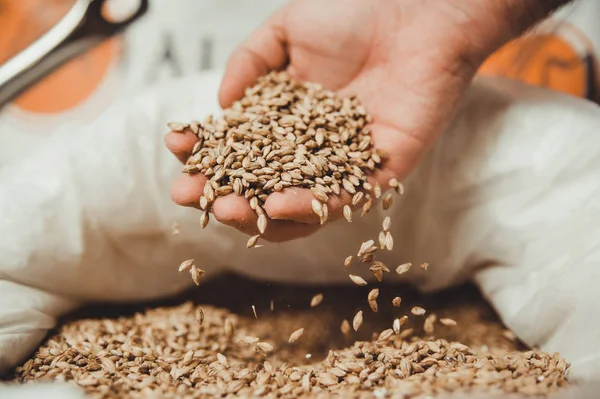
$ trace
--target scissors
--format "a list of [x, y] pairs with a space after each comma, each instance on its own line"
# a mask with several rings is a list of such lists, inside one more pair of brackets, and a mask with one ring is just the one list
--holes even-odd
[[102, 7], [108, 0], [77, 0], [73, 6], [57, 25], [25, 49], [0, 66], [0, 110], [6, 105], [37, 82], [71, 59], [81, 54], [105, 40], [123, 31], [131, 24], [145, 14], [148, 8], [148, 0], [138, 0], [138, 8], [126, 19], [114, 22], [106, 19], [102, 14]]

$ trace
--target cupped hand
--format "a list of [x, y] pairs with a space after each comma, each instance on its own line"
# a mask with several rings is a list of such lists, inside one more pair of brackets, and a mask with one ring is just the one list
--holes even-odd
[[[343, 96], [357, 95], [372, 117], [372, 133], [375, 145], [390, 154], [387, 162], [370, 178], [386, 189], [390, 177], [404, 179], [451, 120], [467, 87], [493, 41], [477, 34], [484, 28], [492, 38], [494, 26], [486, 26], [477, 16], [485, 6], [467, 12], [457, 4], [474, 4], [472, 0], [455, 2], [419, 0], [297, 0], [289, 3], [273, 15], [244, 43], [232, 54], [223, 79], [219, 96], [221, 106], [227, 107], [242, 96], [245, 88], [251, 86], [258, 77], [271, 71], [286, 68], [295, 78], [319, 83]], [[310, 190], [289, 188], [269, 196], [264, 207], [270, 220], [264, 237], [268, 240], [282, 241], [312, 233], [319, 227], [319, 217], [312, 212]], [[257, 234], [256, 217], [245, 198], [233, 195], [216, 200], [212, 212], [216, 219], [249, 234]], [[184, 175], [173, 184], [172, 198], [181, 205], [197, 207], [205, 179], [201, 176]], [[166, 138], [167, 145], [183, 162], [191, 153], [195, 140], [192, 134], [169, 133]], [[343, 205], [349, 203], [351, 196], [344, 192], [340, 197], [330, 196], [330, 219], [341, 217]]]

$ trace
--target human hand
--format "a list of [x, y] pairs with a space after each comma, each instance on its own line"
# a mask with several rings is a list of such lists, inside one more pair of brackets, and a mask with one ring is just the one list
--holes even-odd
[[[373, 118], [372, 133], [376, 147], [385, 150], [390, 156], [386, 164], [371, 178], [385, 189], [390, 178], [404, 179], [452, 119], [463, 95], [478, 67], [487, 55], [520, 32], [551, 8], [543, 6], [538, 10], [514, 0], [502, 5], [466, 0], [456, 2], [395, 0], [331, 0], [325, 3], [318, 0], [291, 1], [276, 13], [243, 44], [236, 51], [231, 58], [220, 89], [220, 102], [223, 107], [230, 106], [258, 77], [276, 69], [287, 68], [295, 78], [320, 83], [344, 96], [357, 95]], [[312, 194], [307, 190], [289, 188], [269, 196], [264, 206], [270, 220], [265, 239], [281, 241], [309, 234], [317, 230], [319, 218], [311, 210]], [[256, 234], [256, 216], [244, 198], [230, 195], [216, 200], [212, 211], [216, 219], [250, 234]], [[173, 185], [172, 196], [178, 204], [197, 207], [203, 191], [204, 176], [183, 176]], [[188, 158], [196, 140], [193, 135], [169, 134], [166, 139], [167, 145], [183, 162]], [[343, 206], [351, 201], [346, 192], [328, 202], [331, 218], [340, 217]], [[515, 21], [506, 21], [506, 15], [514, 17]]]

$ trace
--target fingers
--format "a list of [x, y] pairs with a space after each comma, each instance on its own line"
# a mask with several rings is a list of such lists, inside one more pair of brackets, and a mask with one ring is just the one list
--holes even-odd
[[184, 164], [191, 155], [194, 145], [199, 139], [190, 131], [186, 131], [185, 133], [169, 132], [165, 137], [165, 143], [168, 149]]
[[[319, 224], [321, 218], [312, 210], [312, 201], [315, 197], [309, 189], [290, 188], [271, 194], [266, 200], [264, 208], [269, 217], [276, 220], [286, 220], [300, 223]], [[344, 190], [339, 196], [334, 195], [330, 195], [327, 203], [328, 213], [328, 220], [335, 220], [342, 217], [344, 205], [350, 204], [352, 196]]]
[[[258, 216], [250, 207], [249, 201], [242, 197], [231, 194], [217, 199], [213, 207], [213, 212], [215, 219], [222, 223], [235, 228], [240, 231], [251, 236], [260, 234], [257, 226]], [[275, 220], [268, 218], [266, 231], [261, 236], [262, 239], [273, 242], [281, 242], [310, 235], [318, 229], [320, 225], [296, 223], [291, 221]]]
[[187, 174], [183, 174], [173, 182], [171, 189], [171, 197], [174, 202], [182, 206], [199, 208], [199, 200], [203, 193], [204, 184], [205, 184], [207, 180], [205, 176], [199, 173], [194, 175]]
[[281, 9], [275, 13], [243, 43], [236, 49], [229, 60], [224, 74], [219, 93], [219, 102], [223, 108], [228, 107], [235, 101], [242, 97], [246, 88], [250, 86], [261, 76], [266, 74], [272, 70], [280, 69], [286, 66], [288, 58], [287, 53], [285, 32], [282, 21], [284, 11]]
[[[254, 211], [250, 208], [249, 201], [243, 197], [232, 194], [217, 198], [212, 208], [212, 216], [216, 221], [235, 228], [244, 233], [250, 235], [259, 234], [257, 223], [258, 217]], [[199, 174], [192, 175], [184, 174], [175, 181], [171, 189], [171, 196], [174, 202], [183, 206], [199, 208], [199, 201], [203, 193], [204, 186], [207, 180], [203, 175]], [[273, 242], [282, 242], [310, 235], [319, 229], [319, 224], [305, 224], [288, 221], [268, 219], [266, 232], [261, 235], [262, 239]]]

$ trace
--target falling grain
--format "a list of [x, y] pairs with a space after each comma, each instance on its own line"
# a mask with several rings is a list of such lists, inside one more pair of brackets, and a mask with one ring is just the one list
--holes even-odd
[[368, 284], [366, 280], [359, 276], [350, 274], [349, 277], [356, 285], [360, 286], [364, 286]]
[[361, 326], [363, 322], [363, 314], [362, 310], [357, 312], [353, 319], [352, 328], [353, 326], [354, 331], [358, 331], [358, 330]]
[[196, 311], [196, 318], [200, 326], [203, 324], [204, 320], [204, 313], [200, 307], [198, 307]]
[[313, 308], [317, 306], [322, 302], [324, 297], [322, 293], [320, 293], [313, 296], [310, 303], [310, 307]]
[[390, 195], [389, 193], [385, 195], [383, 200], [382, 202], [382, 206], [384, 210], [388, 210], [391, 206], [393, 202], [393, 198], [391, 193]]
[[352, 211], [350, 207], [351, 206], [345, 205], [343, 208], [343, 213], [344, 217], [348, 222], [352, 222]]
[[246, 247], [249, 248], [255, 247], [258, 242], [260, 235], [255, 235], [251, 237], [250, 237], [247, 243]]
[[423, 308], [418, 306], [414, 306], [411, 310], [411, 312], [413, 315], [420, 316], [424, 315], [426, 312], [427, 311]]
[[450, 327], [458, 325], [456, 324], [458, 323], [454, 320], [450, 318], [440, 318], [439, 322], [445, 326], [449, 326]]
[[351, 264], [353, 260], [353, 256], [351, 254], [350, 256], [346, 257], [344, 261], [344, 266], [347, 267], [351, 265], [349, 264]]
[[194, 259], [190, 259], [181, 263], [178, 270], [180, 272], [186, 271], [190, 269], [194, 264]]
[[351, 326], [348, 320], [344, 319], [341, 324], [340, 327], [340, 331], [345, 335], [346, 335], [350, 334], [351, 330]]
[[303, 335], [304, 329], [305, 328], [300, 328], [291, 333], [290, 337], [289, 335], [288, 343], [292, 344], [298, 341], [299, 338]]
[[403, 264], [402, 264], [396, 268], [396, 273], [400, 275], [405, 273], [409, 271], [412, 266], [412, 263], [405, 263]]

